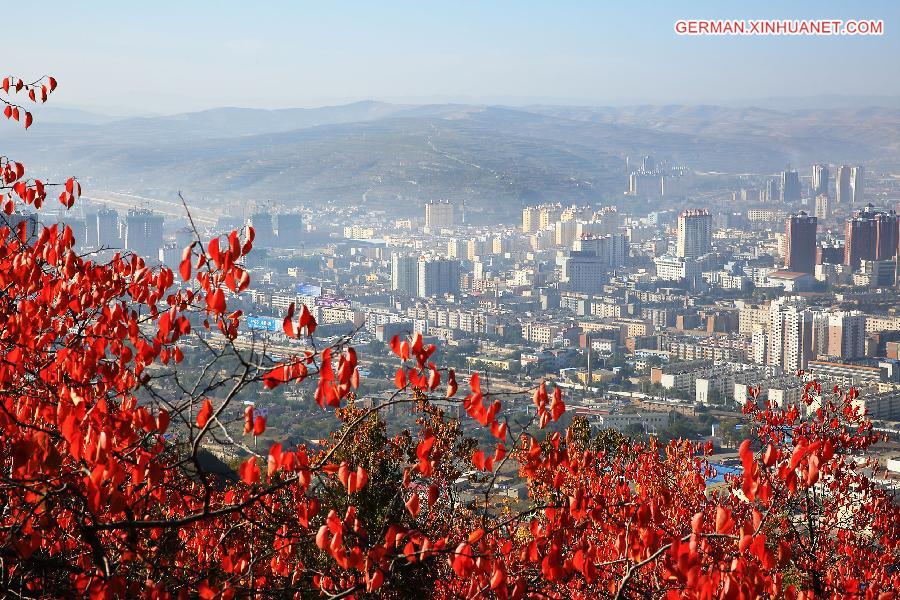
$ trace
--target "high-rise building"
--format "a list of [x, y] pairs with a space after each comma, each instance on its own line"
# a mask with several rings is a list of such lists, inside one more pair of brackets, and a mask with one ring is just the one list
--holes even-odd
[[863, 209], [856, 212], [852, 218], [848, 219], [845, 228], [844, 264], [854, 269], [858, 267], [861, 260], [882, 261], [891, 259], [897, 254], [899, 230], [898, 229], [898, 216], [893, 210], [887, 211], [877, 210], [870, 204]]
[[448, 228], [454, 226], [454, 212], [453, 205], [448, 201], [433, 201], [425, 204], [425, 227], [432, 229]]
[[590, 219], [594, 213], [594, 211], [592, 207], [588, 205], [583, 206], [571, 205], [563, 210], [560, 216], [560, 221], [566, 222], [567, 221]]
[[181, 248], [182, 250], [195, 241], [196, 235], [193, 228], [189, 226], [185, 226], [175, 230], [175, 240], [177, 247]]
[[104, 207], [99, 209], [96, 215], [96, 226], [97, 238], [91, 242], [101, 248], [121, 248], [122, 246], [119, 223], [119, 217], [117, 211]]
[[630, 174], [629, 181], [628, 195], [643, 198], [650, 199], [659, 198], [663, 192], [663, 184], [664, 176], [657, 172], [641, 170]]
[[821, 164], [817, 164], [813, 166], [812, 181], [812, 196], [817, 197], [823, 194], [828, 194], [829, 190], [829, 170], [827, 165]]
[[864, 168], [861, 166], [855, 166], [851, 168], [850, 175], [851, 204], [858, 206], [864, 202]]
[[533, 206], [525, 207], [522, 212], [522, 231], [527, 234], [537, 232], [539, 228], [540, 208]]
[[677, 244], [677, 257], [696, 259], [708, 253], [711, 248], [712, 226], [712, 217], [707, 209], [684, 210], [678, 217]]
[[764, 200], [769, 203], [781, 201], [781, 194], [778, 181], [774, 179], [769, 179], [766, 181], [765, 196]]
[[841, 311], [828, 314], [828, 355], [848, 359], [857, 359], [865, 356], [865, 339], [866, 335], [865, 326], [866, 319], [864, 314], [858, 311]]
[[752, 359], [754, 363], [762, 365], [767, 364], [768, 352], [768, 334], [766, 330], [763, 326], [759, 325], [753, 329], [751, 336], [752, 352]]
[[510, 246], [510, 242], [509, 238], [501, 236], [495, 236], [490, 240], [491, 244], [491, 254], [496, 255], [501, 255], [508, 251]]
[[449, 258], [459, 258], [464, 259], [468, 257], [468, 241], [460, 238], [452, 238], [448, 240], [448, 247], [447, 254]]
[[854, 284], [878, 288], [895, 287], [897, 282], [897, 264], [895, 260], [861, 260], [860, 263], [858, 277], [854, 277]]
[[398, 253], [392, 255], [391, 264], [391, 289], [403, 295], [411, 297], [418, 294], [418, 257], [413, 255], [403, 255]]
[[425, 297], [442, 296], [446, 294], [458, 295], [460, 290], [460, 263], [458, 259], [423, 258], [418, 261], [418, 296]]
[[826, 311], [815, 313], [814, 317], [812, 349], [814, 356], [844, 359], [856, 359], [865, 357], [866, 320], [864, 314], [859, 311]]
[[791, 271], [807, 273], [813, 273], [815, 269], [816, 257], [816, 235], [817, 221], [816, 217], [810, 216], [802, 210], [799, 214], [790, 217], [786, 220], [785, 241], [785, 268]]
[[539, 229], [543, 230], [549, 228], [558, 220], [559, 220], [563, 211], [561, 205], [556, 204], [554, 205], [543, 205], [540, 207], [539, 220]]
[[589, 294], [597, 294], [601, 292], [605, 280], [606, 266], [601, 258], [592, 251], [581, 251], [575, 250], [570, 252], [563, 258], [561, 281], [568, 291]]
[[554, 225], [554, 237], [556, 245], [567, 247], [570, 247], [575, 240], [577, 227], [577, 222], [573, 220], [561, 221], [556, 222]]
[[668, 198], [684, 197], [689, 188], [690, 177], [686, 171], [677, 171], [679, 172], [666, 173], [660, 175], [661, 191], [661, 195]]
[[493, 249], [491, 241], [481, 238], [483, 239], [470, 239], [466, 241], [466, 252], [464, 257], [469, 260], [475, 260], [483, 256], [491, 254]]
[[90, 213], [86, 215], [85, 232], [85, 236], [83, 240], [83, 246], [87, 248], [95, 248], [98, 244], [98, 224], [97, 213]]
[[772, 302], [770, 308], [770, 315], [768, 364], [779, 367], [788, 372], [792, 372], [806, 368], [807, 362], [812, 358], [814, 319], [813, 313], [801, 303], [791, 298], [783, 297]]
[[527, 207], [523, 209], [522, 218], [522, 228], [524, 233], [532, 233], [546, 229], [553, 226], [556, 222], [560, 220], [564, 210], [560, 204], [543, 204], [543, 205]]
[[836, 204], [846, 204], [851, 202], [852, 193], [851, 188], [851, 167], [842, 164], [837, 170], [835, 181], [835, 188], [836, 192], [835, 199]]
[[829, 212], [829, 196], [826, 194], [820, 194], [816, 196], [815, 205], [815, 215], [817, 219], [824, 220], [828, 218]]
[[796, 170], [787, 170], [782, 172], [781, 179], [782, 201], [786, 203], [799, 202], [802, 196], [802, 190], [799, 175]]
[[305, 231], [302, 214], [298, 213], [281, 213], [276, 216], [277, 236], [278, 246], [282, 248], [292, 248], [301, 247]]
[[125, 219], [125, 248], [130, 251], [141, 256], [153, 258], [158, 257], [160, 249], [163, 245], [163, 217], [148, 209], [130, 209]]
[[254, 246], [261, 248], [273, 248], [276, 244], [276, 238], [273, 223], [272, 213], [260, 211], [251, 215], [246, 224], [254, 228]]
[[816, 265], [829, 264], [843, 264], [844, 260], [844, 247], [839, 245], [830, 244], [817, 248]]
[[627, 236], [623, 234], [599, 235], [587, 235], [575, 240], [573, 248], [579, 251], [591, 252], [598, 257], [605, 269], [617, 269], [625, 266], [629, 256], [629, 244]]
[[158, 258], [161, 263], [177, 273], [177, 271], [182, 257], [183, 249], [175, 242], [166, 242], [158, 253]]

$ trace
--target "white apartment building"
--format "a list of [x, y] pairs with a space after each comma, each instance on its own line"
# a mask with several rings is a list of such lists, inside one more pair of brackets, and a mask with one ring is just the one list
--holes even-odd
[[448, 201], [435, 201], [426, 203], [425, 208], [425, 226], [430, 229], [434, 229], [449, 228], [454, 226], [454, 209], [452, 204]]

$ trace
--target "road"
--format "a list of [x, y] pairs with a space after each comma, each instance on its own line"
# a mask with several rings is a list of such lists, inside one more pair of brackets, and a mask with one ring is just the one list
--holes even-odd
[[[114, 208], [125, 210], [132, 208], [149, 208], [162, 215], [187, 222], [184, 206], [178, 201], [164, 200], [119, 192], [99, 191], [89, 196], [81, 196], [90, 202], [102, 203]], [[190, 207], [191, 215], [195, 223], [199, 226], [212, 226], [216, 224], [219, 215], [218, 211]]]

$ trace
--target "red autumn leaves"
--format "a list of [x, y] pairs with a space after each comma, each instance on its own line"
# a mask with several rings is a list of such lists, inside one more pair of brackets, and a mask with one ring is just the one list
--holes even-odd
[[24, 91], [31, 102], [46, 102], [49, 96], [57, 87], [57, 80], [53, 77], [45, 77], [33, 83], [29, 83], [13, 76], [5, 76], [0, 86], [7, 97], [0, 100], [4, 105], [3, 114], [7, 119], [23, 122], [26, 130], [33, 124], [33, 117], [31, 113], [10, 100], [11, 94], [17, 94]]
[[292, 302], [289, 306], [287, 313], [283, 321], [283, 330], [286, 335], [291, 338], [299, 337], [301, 333], [308, 336], [312, 336], [314, 334], [317, 324], [315, 319], [310, 312], [306, 305], [301, 305], [300, 313], [296, 325], [294, 324], [295, 304]]
[[[304, 357], [297, 357], [279, 364], [265, 374], [263, 381], [266, 388], [273, 389], [285, 383], [292, 381], [300, 382], [308, 376], [308, 365], [315, 363], [313, 353], [306, 353]], [[291, 303], [283, 320], [283, 331], [288, 337], [296, 338], [303, 334], [311, 337], [315, 331], [317, 324], [315, 319], [305, 305], [301, 305], [299, 317], [295, 320], [295, 304]], [[326, 350], [321, 357], [321, 368], [331, 371], [331, 355], [330, 350]], [[324, 390], [321, 394], [322, 400], [319, 405], [324, 407], [326, 398], [330, 401], [329, 406], [336, 406], [333, 398], [337, 398], [340, 394], [330, 394]], [[357, 381], [354, 387], [358, 386], [358, 373], [350, 372], [350, 379]], [[334, 383], [333, 370], [329, 380]], [[355, 372], [355, 362], [352, 368]], [[344, 366], [345, 371], [350, 367]]]
[[245, 407], [244, 414], [244, 426], [243, 431], [245, 435], [251, 433], [255, 436], [260, 436], [265, 431], [266, 425], [266, 420], [263, 416], [255, 414], [255, 409], [253, 405], [249, 405]]
[[[22, 229], [0, 241], [0, 458], [4, 475], [0, 531], [4, 584], [32, 596], [165, 598], [180, 593], [208, 598], [318, 594], [347, 598], [364, 593], [407, 598], [426, 589], [436, 598], [555, 598], [642, 597], [731, 598], [892, 597], [898, 587], [900, 516], [893, 501], [855, 463], [881, 438], [854, 405], [856, 390], [835, 393], [803, 419], [795, 405], [784, 411], [749, 403], [745, 409], [752, 440], [740, 446], [741, 471], [716, 489], [706, 486], [711, 470], [698, 443], [624, 440], [600, 448], [556, 427], [566, 409], [560, 388], [540, 384], [530, 395], [534, 407], [524, 425], [507, 418], [506, 407], [528, 395], [500, 403], [485, 379], [473, 374], [461, 399], [455, 373], [435, 366], [435, 348], [416, 336], [389, 344], [400, 361], [395, 402], [405, 401], [420, 421], [406, 434], [349, 449], [338, 440], [357, 438], [372, 414], [346, 402], [360, 384], [358, 355], [346, 344], [304, 353], [275, 365], [255, 366], [247, 385], [270, 388], [314, 377], [317, 405], [336, 409], [344, 434], [317, 447], [272, 445], [235, 461], [236, 479], [197, 471], [195, 447], [217, 449], [227, 437], [279, 435], [253, 406], [231, 405], [221, 386], [183, 401], [184, 388], [151, 387], [159, 362], [183, 370], [181, 346], [200, 320], [212, 320], [226, 337], [235, 335], [241, 314], [228, 311], [229, 298], [250, 284], [243, 260], [252, 245], [252, 229], [188, 247], [179, 270], [185, 285], [175, 286], [173, 273], [126, 254], [99, 265], [74, 253], [72, 230], [54, 225], [29, 240]], [[45, 183], [25, 179], [24, 165], [0, 161], [7, 203], [42, 203]], [[433, 399], [462, 406], [467, 424], [491, 433], [492, 441], [475, 445], [428, 403]], [[503, 461], [527, 488], [522, 505], [490, 492]], [[312, 336], [317, 326], [309, 310], [291, 308], [282, 326], [289, 337]], [[468, 502], [454, 485], [459, 476], [475, 469], [473, 480], [488, 480]], [[137, 399], [139, 390], [161, 395], [159, 404]], [[64, 192], [75, 197], [81, 189], [73, 179]], [[822, 386], [811, 384], [806, 394], [822, 395]], [[6, 89], [27, 86], [11, 78]]]
[[[15, 209], [15, 197], [27, 205], [31, 205], [36, 209], [40, 209], [47, 197], [48, 188], [58, 185], [37, 179], [31, 179], [25, 178], [25, 169], [22, 163], [11, 161], [5, 157], [0, 157], [0, 179], [3, 185], [9, 188], [12, 193], [7, 192], [6, 197], [3, 202], [3, 212], [7, 215], [11, 215]], [[81, 185], [76, 178], [70, 177], [62, 184], [64, 189], [59, 195], [59, 201], [67, 208], [71, 208], [77, 198], [81, 196]]]
[[[205, 310], [214, 320], [221, 333], [230, 339], [235, 339], [242, 311], [237, 311], [227, 314], [226, 289], [235, 295], [247, 289], [250, 283], [249, 273], [241, 264], [241, 259], [252, 250], [252, 243], [255, 235], [252, 227], [247, 227], [243, 240], [236, 230], [226, 236], [213, 238], [203, 252], [200, 242], [192, 242], [183, 252], [179, 267], [179, 273], [185, 282], [190, 282], [192, 278], [200, 287], [205, 303]], [[184, 292], [187, 302], [193, 300], [195, 293], [192, 289]], [[209, 328], [209, 322], [207, 318], [203, 323], [205, 328]]]
[[[392, 352], [404, 362], [411, 358], [415, 359], [416, 365], [408, 368], [401, 365], [396, 372], [394, 378], [395, 387], [400, 390], [410, 386], [421, 391], [433, 391], [440, 385], [441, 381], [440, 371], [434, 363], [428, 360], [437, 348], [432, 343], [425, 347], [421, 333], [416, 333], [411, 344], [407, 339], [400, 340], [399, 336], [394, 336], [389, 343]], [[455, 394], [455, 379], [452, 380], [453, 392]], [[452, 396], [448, 387], [448, 397]]]

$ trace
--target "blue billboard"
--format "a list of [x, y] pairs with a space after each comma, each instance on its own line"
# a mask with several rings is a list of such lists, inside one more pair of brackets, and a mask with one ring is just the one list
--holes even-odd
[[274, 317], [252, 316], [247, 316], [246, 321], [247, 327], [252, 330], [274, 332], [278, 330], [278, 322]]

